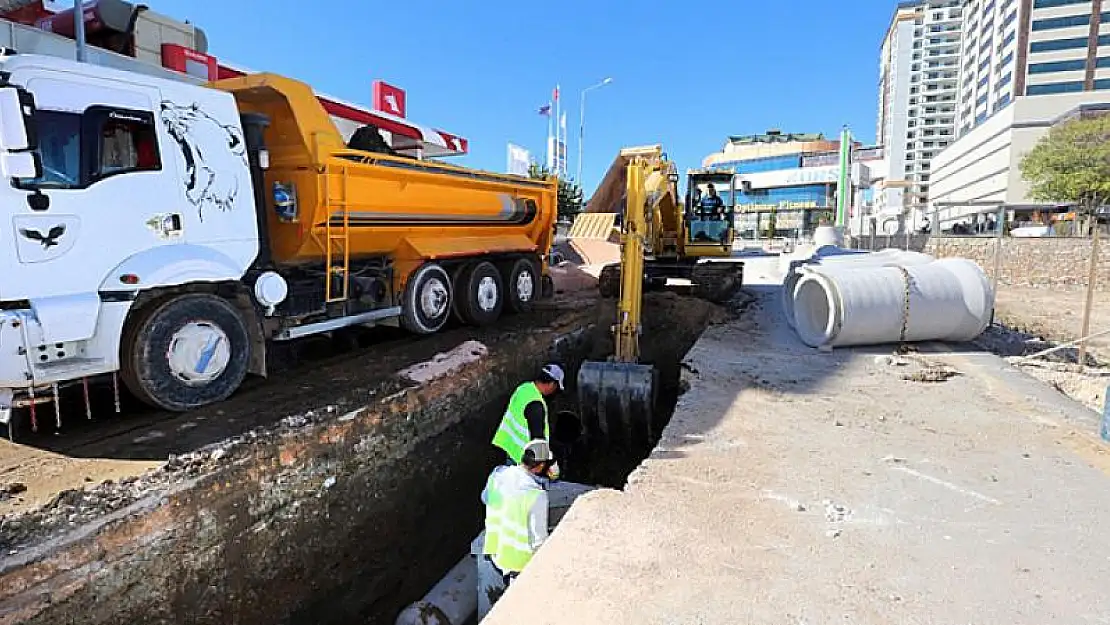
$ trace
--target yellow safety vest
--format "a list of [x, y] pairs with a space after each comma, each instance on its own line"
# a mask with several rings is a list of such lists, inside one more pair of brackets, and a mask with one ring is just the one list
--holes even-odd
[[529, 428], [524, 412], [525, 406], [534, 401], [539, 401], [544, 407], [544, 438], [550, 440], [548, 413], [546, 402], [542, 394], [532, 381], [519, 385], [511, 397], [500, 424], [492, 440], [492, 444], [504, 450], [513, 462], [519, 464], [525, 447], [529, 441]]
[[[485, 529], [483, 552], [490, 556], [496, 566], [504, 573], [521, 572], [532, 558], [533, 552], [529, 535], [529, 523], [530, 511], [542, 492], [540, 488], [523, 490], [510, 493], [501, 492], [496, 486], [495, 473], [487, 479]], [[520, 470], [517, 468], [508, 468], [502, 470]]]

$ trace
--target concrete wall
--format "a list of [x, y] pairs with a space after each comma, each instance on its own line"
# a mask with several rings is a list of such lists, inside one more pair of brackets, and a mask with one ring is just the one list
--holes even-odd
[[[1089, 256], [1092, 242], [1088, 239], [1060, 237], [1032, 238], [1019, 238], [1003, 237], [999, 283], [1021, 287], [1054, 288], [1085, 287], [1087, 283]], [[993, 237], [930, 237], [926, 235], [910, 236], [910, 249], [927, 253], [939, 258], [960, 257], [974, 260], [990, 275], [994, 270], [997, 239]], [[878, 250], [891, 247], [906, 250], [906, 238], [902, 236], [877, 236], [852, 239], [853, 248]], [[1104, 240], [1101, 245], [1097, 289], [1101, 291], [1110, 291], [1110, 243]]]

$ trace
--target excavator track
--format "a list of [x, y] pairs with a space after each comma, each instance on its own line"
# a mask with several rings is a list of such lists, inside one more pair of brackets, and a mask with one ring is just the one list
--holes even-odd
[[[664, 284], [667, 278], [689, 279], [693, 284], [691, 294], [698, 298], [717, 303], [726, 303], [743, 283], [743, 263], [715, 262], [695, 264], [650, 263], [646, 264], [645, 279], [649, 285]], [[599, 275], [598, 286], [600, 295], [604, 298], [611, 299], [619, 296], [621, 269], [619, 264], [612, 264], [604, 267]]]

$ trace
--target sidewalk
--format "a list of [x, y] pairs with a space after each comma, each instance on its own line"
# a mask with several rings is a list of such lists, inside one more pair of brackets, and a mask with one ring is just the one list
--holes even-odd
[[[1097, 438], [1093, 414], [1048, 387], [1005, 366], [998, 357], [977, 351], [922, 353], [912, 365], [890, 365], [889, 349], [817, 351], [804, 348], [781, 321], [777, 295], [769, 286], [739, 321], [710, 328], [687, 357], [691, 384], [656, 450], [632, 477], [625, 491], [599, 490], [580, 499], [530, 565], [483, 623], [644, 625], [649, 624], [983, 624], [1110, 623], [1110, 601], [1104, 587], [1110, 576], [1110, 455]], [[940, 383], [905, 380], [918, 374], [925, 368], [955, 375]], [[760, 273], [755, 261], [748, 263], [749, 282]]]

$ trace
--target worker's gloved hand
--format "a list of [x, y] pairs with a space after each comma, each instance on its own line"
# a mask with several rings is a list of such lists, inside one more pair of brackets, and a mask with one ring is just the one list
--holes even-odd
[[549, 467], [546, 475], [549, 480], [553, 481], [557, 481], [560, 477], [560, 469], [557, 462], [552, 462]]

